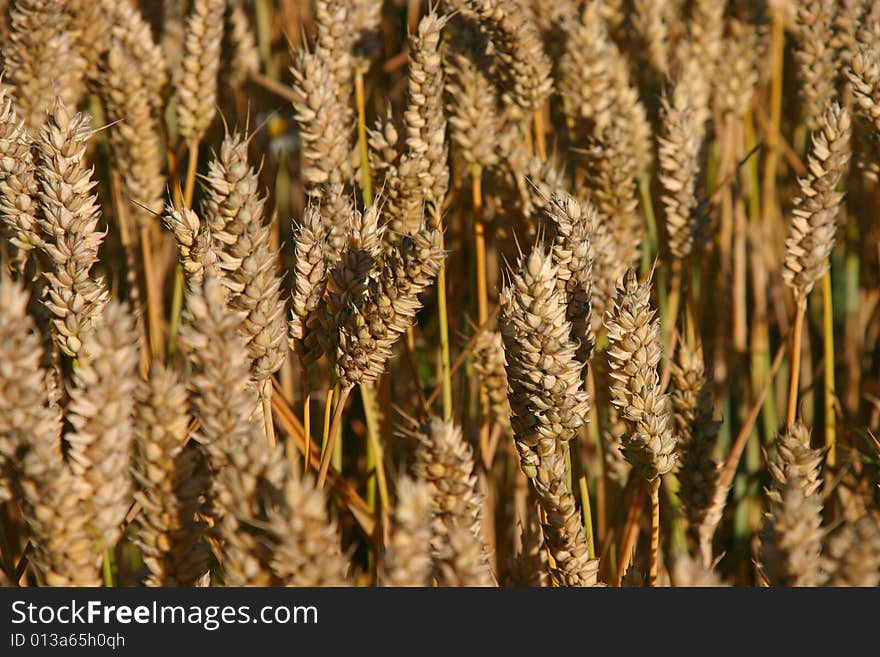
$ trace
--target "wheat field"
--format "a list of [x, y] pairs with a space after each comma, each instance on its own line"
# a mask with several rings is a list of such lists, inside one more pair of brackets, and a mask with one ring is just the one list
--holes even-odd
[[11, 586], [772, 586], [878, 586], [880, 572], [880, 1], [869, 0], [1, 0], [0, 9], [0, 583]]

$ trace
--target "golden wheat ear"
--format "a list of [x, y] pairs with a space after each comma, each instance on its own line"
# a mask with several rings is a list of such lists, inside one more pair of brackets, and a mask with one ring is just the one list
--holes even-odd
[[36, 248], [42, 246], [43, 240], [39, 226], [37, 198], [39, 193], [33, 150], [33, 141], [24, 124], [17, 114], [9, 90], [4, 86], [0, 86], [0, 142], [2, 149], [0, 156], [0, 212], [5, 234], [16, 250], [14, 257], [18, 270], [23, 271], [26, 262]]
[[851, 152], [850, 146], [851, 122], [848, 111], [835, 103], [827, 107], [823, 115], [820, 129], [813, 136], [813, 143], [807, 162], [808, 175], [798, 181], [800, 191], [795, 200], [795, 206], [787, 239], [783, 275], [785, 282], [793, 288], [798, 299], [806, 298], [828, 267], [827, 260], [834, 246], [837, 227], [837, 217], [844, 193], [837, 191], [837, 185], [848, 168]]
[[433, 418], [428, 421], [411, 427], [407, 433], [418, 440], [414, 472], [417, 478], [426, 484], [431, 498], [432, 522], [431, 548], [434, 571], [441, 583], [451, 586], [493, 586], [494, 581], [484, 544], [482, 511], [483, 495], [478, 488], [473, 451], [463, 437], [460, 428], [449, 421]]
[[397, 484], [398, 501], [395, 509], [390, 542], [383, 555], [380, 579], [380, 585], [392, 587], [421, 586], [429, 586], [432, 569], [431, 547], [432, 531], [431, 489], [429, 484], [404, 477]]
[[[113, 27], [105, 63], [98, 78], [100, 95], [103, 101], [108, 121], [114, 122], [110, 130], [110, 139], [115, 163], [122, 186], [122, 195], [127, 207], [132, 206], [132, 215], [138, 226], [151, 228], [154, 215], [162, 210], [166, 179], [163, 172], [165, 164], [165, 145], [155, 101], [156, 83], [151, 77], [158, 74], [150, 68], [156, 64], [149, 28], [132, 7], [120, 11], [120, 22]], [[150, 39], [146, 46], [141, 42], [143, 38]], [[159, 73], [165, 72], [160, 64]]]
[[566, 318], [567, 301], [560, 288], [559, 267], [539, 242], [528, 255], [522, 255], [501, 295], [501, 313], [499, 319], [504, 345], [515, 443], [520, 456], [521, 467], [530, 479], [547, 519], [543, 527], [545, 539], [557, 565], [551, 574], [560, 586], [595, 586], [598, 581], [598, 561], [590, 558], [585, 531], [573, 496], [568, 486], [564, 453], [568, 444], [589, 416], [590, 398], [582, 388], [582, 364], [576, 359], [577, 344], [570, 340], [571, 324]]
[[109, 295], [103, 279], [94, 277], [91, 271], [98, 259], [98, 252], [106, 233], [98, 228], [101, 215], [97, 197], [92, 191], [96, 183], [92, 179], [95, 171], [87, 166], [86, 155], [89, 140], [93, 133], [88, 116], [76, 112], [59, 97], [40, 131], [36, 146], [37, 179], [40, 185], [39, 204], [42, 216], [40, 226], [45, 238], [41, 246], [51, 263], [51, 269], [43, 274], [52, 292], [44, 302], [53, 315], [56, 343], [67, 356], [76, 357], [81, 348], [84, 337], [100, 314]]
[[226, 0], [194, 0], [191, 13], [186, 21], [184, 51], [180, 63], [182, 69], [177, 80], [177, 122], [180, 135], [186, 144], [198, 143], [211, 124], [216, 114], [216, 102]]
[[134, 475], [137, 486], [134, 499], [141, 504], [141, 511], [137, 517], [137, 541], [149, 572], [146, 583], [151, 586], [192, 586], [208, 569], [209, 552], [204, 541], [205, 523], [197, 517], [202, 497], [208, 489], [210, 482], [196, 446], [187, 443], [190, 436], [189, 400], [186, 388], [175, 371], [154, 360], [147, 382], [139, 383], [137, 396]]
[[74, 18], [76, 11], [70, 11], [66, 4], [45, 0], [25, 0], [13, 4], [9, 9], [9, 41], [4, 47], [5, 84], [14, 89], [16, 109], [30, 131], [36, 132], [42, 126], [47, 112], [51, 112], [57, 97], [68, 107], [76, 107], [85, 89], [84, 74], [87, 66], [77, 49], [79, 40], [75, 31]]

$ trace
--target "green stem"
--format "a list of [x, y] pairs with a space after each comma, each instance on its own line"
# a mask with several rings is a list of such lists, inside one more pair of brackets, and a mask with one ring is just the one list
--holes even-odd
[[377, 485], [382, 509], [386, 510], [390, 508], [390, 503], [384, 465], [383, 450], [380, 438], [380, 427], [375, 398], [371, 386], [361, 384], [360, 389], [367, 427], [367, 449], [368, 469], [375, 468], [375, 478], [371, 478], [368, 484], [368, 504], [370, 504], [371, 511], [375, 511], [375, 489]]
[[642, 273], [647, 272], [650, 268], [658, 246], [658, 232], [650, 188], [650, 178], [647, 172], [642, 172], [638, 177], [638, 184], [642, 208], [645, 215], [647, 227], [647, 242], [645, 246], [642, 250]]
[[110, 548], [105, 548], [102, 566], [102, 572], [104, 585], [108, 587], [113, 587], [114, 585], [112, 561], [112, 552]]

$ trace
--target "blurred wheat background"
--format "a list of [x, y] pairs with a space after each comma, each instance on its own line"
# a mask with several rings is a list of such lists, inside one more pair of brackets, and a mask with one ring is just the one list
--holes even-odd
[[140, 0], [0, 0], [0, 260], [0, 581], [7, 585], [206, 586], [876, 586], [880, 581], [880, 222], [880, 2], [873, 0]]

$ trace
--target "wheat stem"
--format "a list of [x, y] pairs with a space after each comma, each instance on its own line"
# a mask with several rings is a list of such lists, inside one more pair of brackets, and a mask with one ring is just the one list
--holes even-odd
[[488, 312], [488, 293], [486, 273], [486, 255], [485, 232], [482, 214], [482, 166], [474, 163], [471, 168], [472, 188], [472, 197], [474, 218], [475, 257], [476, 263], [477, 295], [477, 311], [478, 323], [482, 325], [486, 320]]
[[823, 312], [824, 385], [825, 442], [826, 450], [826, 464], [834, 467], [836, 459], [836, 424], [835, 401], [835, 356], [833, 306], [833, 293], [830, 268], [825, 273], [822, 280]]
[[183, 202], [185, 207], [189, 208], [192, 204], [198, 162], [199, 146], [199, 141], [195, 140], [188, 144], [188, 157], [187, 170], [183, 194]]
[[786, 427], [790, 427], [795, 419], [796, 415], [800, 369], [803, 327], [806, 308], [806, 297], [800, 294], [797, 301], [797, 307], [793, 330], [792, 346], [790, 364], [791, 362], [791, 372], [788, 395], [786, 418]]
[[[670, 290], [667, 300], [667, 306], [666, 323], [661, 325], [661, 329], [664, 333], [663, 341], [666, 364], [671, 362], [672, 347], [677, 325], [683, 287], [683, 263], [681, 258], [673, 257], [671, 265], [671, 277]], [[664, 369], [663, 379], [666, 380], [667, 365]]]
[[262, 381], [260, 394], [265, 432], [268, 444], [270, 449], [274, 450], [276, 443], [276, 439], [271, 408], [272, 384], [271, 376]]
[[652, 512], [651, 525], [650, 569], [649, 570], [649, 586], [656, 587], [657, 583], [659, 548], [660, 517], [659, 506], [659, 493], [661, 480], [658, 476], [652, 484], [651, 493], [651, 508]]
[[373, 201], [373, 192], [369, 161], [369, 151], [366, 130], [365, 105], [364, 74], [363, 69], [359, 68], [355, 72], [355, 96], [358, 116], [357, 125], [358, 142], [360, 158], [362, 193], [365, 206], [370, 206]]
[[377, 517], [381, 517], [381, 512], [391, 509], [384, 464], [383, 448], [380, 439], [380, 430], [375, 397], [371, 386], [361, 383], [360, 389], [367, 427], [367, 438], [368, 454], [372, 465], [375, 469], [375, 482], [378, 488], [381, 507], [377, 512]]
[[303, 402], [303, 430], [305, 442], [303, 471], [305, 475], [308, 471], [310, 466], [311, 436], [311, 415], [310, 411], [311, 401], [311, 389], [309, 371], [308, 366], [303, 365], [301, 374], [302, 376]]
[[[175, 274], [173, 286], [168, 346], [167, 350], [169, 359], [173, 358], [176, 351], [176, 345], [183, 302], [184, 271], [182, 265], [178, 262], [175, 268]], [[186, 177], [183, 192], [183, 196], [176, 205], [178, 210], [182, 207], [191, 208], [196, 176], [199, 146], [199, 140], [193, 140], [188, 146], [188, 160]]]
[[339, 430], [345, 404], [353, 386], [347, 386], [341, 390], [336, 406], [333, 417], [328, 429], [325, 431], [326, 437], [316, 487], [322, 488], [326, 480], [331, 461], [333, 456], [337, 436]]
[[633, 551], [638, 539], [639, 523], [642, 514], [641, 491], [641, 481], [639, 481], [636, 488], [632, 492], [618, 556], [618, 560], [615, 582], [616, 586], [621, 587], [624, 575], [628, 569], [633, 556]]
[[[765, 398], [768, 394], [785, 355], [785, 340], [783, 340], [764, 379], [763, 384], [736, 437], [731, 444], [727, 457], [718, 477], [710, 506], [710, 510], [703, 524], [699, 529], [701, 549], [702, 554], [711, 556], [711, 544], [714, 533], [721, 518], [721, 514], [736, 473], [739, 462], [753, 427], [763, 407]], [[705, 562], [707, 566], [711, 559]]]
[[[448, 317], [446, 273], [445, 257], [441, 262], [437, 277], [437, 294], [439, 334], [441, 353], [443, 418], [446, 422], [451, 420], [453, 411], [452, 380]], [[444, 232], [441, 218], [438, 211], [435, 218], [437, 223], [441, 250], [445, 251]], [[430, 406], [430, 399], [426, 405]]]
[[143, 269], [144, 273], [144, 285], [146, 289], [147, 314], [151, 349], [154, 358], [162, 359], [163, 355], [163, 348], [161, 319], [160, 294], [158, 289], [153, 259], [150, 231], [149, 226], [140, 226], [140, 243]]
[[589, 488], [588, 482], [585, 474], [581, 474], [578, 479], [578, 484], [580, 492], [582, 506], [584, 527], [588, 546], [589, 558], [594, 560], [596, 556], [595, 547], [595, 540], [593, 531], [592, 516]]
[[105, 548], [102, 561], [102, 573], [104, 585], [107, 587], [113, 587], [114, 585], [113, 579], [112, 558], [112, 552], [110, 548]]
[[177, 341], [179, 330], [180, 319], [183, 302], [183, 295], [184, 273], [182, 265], [179, 261], [175, 266], [174, 275], [171, 311], [167, 349], [168, 359], [170, 363], [176, 353]]
[[533, 119], [535, 139], [535, 144], [538, 157], [543, 161], [547, 161], [547, 155], [546, 138], [544, 122], [543, 108], [538, 108], [533, 113]]
[[[476, 266], [477, 292], [477, 311], [478, 323], [482, 325], [486, 321], [488, 314], [488, 286], [487, 281], [485, 228], [482, 215], [482, 168], [480, 164], [475, 163], [471, 165], [472, 191], [472, 198], [474, 217], [475, 256]], [[488, 415], [488, 402], [485, 386], [481, 383], [479, 387], [480, 417], [479, 440], [480, 451], [485, 452], [488, 447], [489, 428]]]

